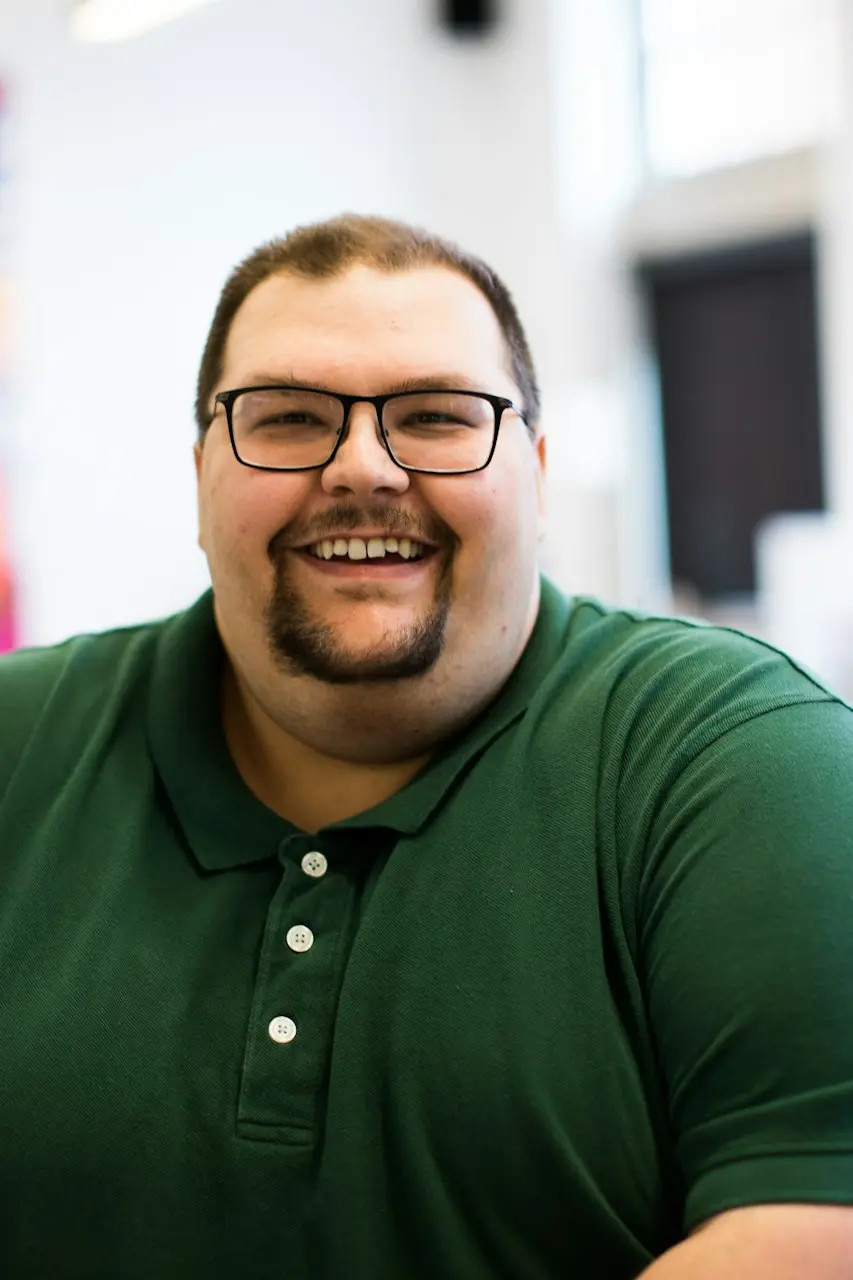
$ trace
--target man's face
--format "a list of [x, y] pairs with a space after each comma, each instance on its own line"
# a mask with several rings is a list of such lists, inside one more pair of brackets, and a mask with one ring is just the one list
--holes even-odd
[[[477, 671], [512, 666], [531, 626], [537, 597], [536, 545], [541, 532], [543, 445], [533, 443], [519, 416], [506, 412], [492, 463], [480, 473], [457, 476], [414, 475], [399, 469], [382, 446], [372, 405], [357, 404], [351, 412], [347, 435], [333, 461], [320, 471], [277, 473], [245, 468], [232, 454], [223, 407], [219, 406], [203, 445], [197, 449], [201, 545], [209, 560], [219, 626], [233, 663], [249, 682], [268, 684], [270, 660], [280, 675], [309, 676], [328, 685], [412, 681], [435, 673], [464, 700], [466, 682], [478, 685]], [[251, 293], [234, 318], [216, 391], [271, 381], [358, 395], [383, 394], [413, 381], [489, 392], [519, 401], [501, 329], [487, 300], [465, 276], [440, 266], [390, 274], [357, 265], [338, 277], [317, 281], [285, 273], [268, 279]], [[428, 544], [421, 559], [320, 560], [310, 552], [312, 543], [343, 538], [392, 535]]]

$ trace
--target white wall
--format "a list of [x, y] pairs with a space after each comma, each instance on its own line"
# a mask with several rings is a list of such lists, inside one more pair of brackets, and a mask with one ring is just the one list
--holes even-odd
[[650, 528], [617, 459], [633, 373], [619, 337], [631, 330], [629, 298], [608, 234], [628, 181], [629, 63], [623, 0], [507, 0], [501, 34], [480, 46], [454, 42], [434, 29], [434, 0], [225, 0], [137, 40], [114, 46], [74, 46], [67, 37], [65, 0], [5, 0], [0, 9], [0, 71], [12, 89], [3, 265], [14, 286], [15, 351], [12, 410], [0, 445], [13, 478], [12, 519], [25, 641], [38, 643], [168, 612], [188, 602], [206, 583], [206, 567], [195, 545], [191, 407], [197, 362], [219, 288], [232, 265], [258, 243], [299, 223], [350, 208], [410, 218], [456, 237], [494, 263], [513, 289], [539, 357], [554, 464], [552, 535], [543, 556], [546, 567], [569, 588], [636, 596], [657, 570], [655, 537], [626, 567], [618, 536], [622, 524]]

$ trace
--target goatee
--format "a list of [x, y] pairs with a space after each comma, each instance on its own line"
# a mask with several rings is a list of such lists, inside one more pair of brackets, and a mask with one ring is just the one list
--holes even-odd
[[[439, 568], [435, 595], [425, 616], [408, 625], [387, 633], [372, 651], [358, 655], [348, 652], [335, 627], [312, 617], [309, 599], [292, 584], [286, 571], [285, 553], [274, 556], [274, 586], [266, 617], [269, 644], [276, 661], [285, 668], [331, 684], [346, 684], [401, 681], [422, 676], [434, 667], [443, 651], [451, 598], [450, 556]], [[359, 596], [357, 592], [351, 595], [356, 608]]]

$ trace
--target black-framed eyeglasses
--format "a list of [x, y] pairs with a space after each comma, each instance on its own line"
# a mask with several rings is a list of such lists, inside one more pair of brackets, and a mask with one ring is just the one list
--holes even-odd
[[503, 414], [509, 411], [524, 416], [511, 400], [482, 392], [463, 390], [418, 390], [375, 396], [335, 394], [314, 388], [283, 385], [258, 385], [224, 391], [215, 395], [215, 403], [224, 405], [233, 452], [239, 463], [256, 469], [274, 471], [299, 471], [323, 468], [333, 460], [345, 437], [353, 405], [368, 402], [375, 408], [381, 441], [394, 463], [408, 472], [445, 475], [469, 474], [485, 469], [493, 458]]

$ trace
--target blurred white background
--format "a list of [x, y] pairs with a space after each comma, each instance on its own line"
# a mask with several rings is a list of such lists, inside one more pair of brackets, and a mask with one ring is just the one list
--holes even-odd
[[[654, 610], [684, 607], [750, 628], [792, 649], [849, 695], [853, 693], [853, 593], [845, 573], [853, 544], [853, 5], [833, 0], [503, 0], [495, 29], [481, 38], [455, 36], [440, 21], [438, 0], [214, 0], [134, 37], [101, 44], [73, 38], [71, 0], [1, 0], [0, 77], [5, 87], [0, 154], [0, 269], [5, 291], [0, 453], [20, 642], [37, 643], [162, 615], [189, 603], [208, 583], [195, 538], [192, 401], [198, 360], [220, 287], [232, 266], [256, 245], [301, 223], [348, 210], [400, 216], [457, 239], [495, 266], [514, 291], [540, 367], [551, 472], [551, 529], [542, 565], [566, 589]], [[672, 588], [659, 382], [637, 266], [645, 261], [806, 232], [816, 236], [824, 512], [774, 515], [756, 530], [757, 590], [746, 596], [706, 600]]]

